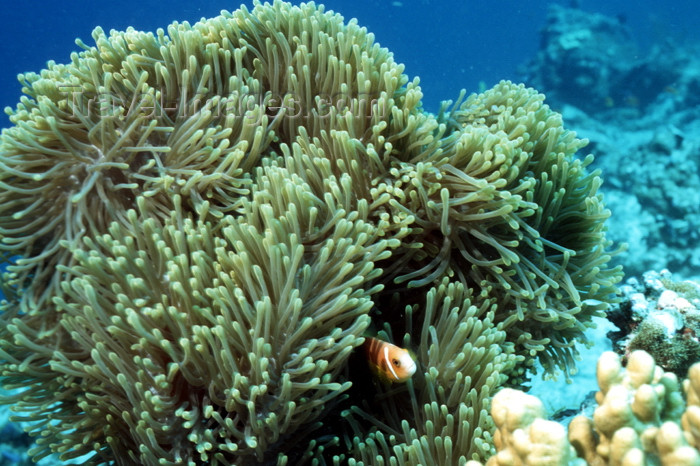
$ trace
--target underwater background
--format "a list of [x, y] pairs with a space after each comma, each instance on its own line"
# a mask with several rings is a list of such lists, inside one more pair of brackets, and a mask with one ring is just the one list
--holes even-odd
[[[455, 98], [461, 89], [476, 92], [481, 81], [490, 87], [502, 79], [518, 80], [517, 68], [537, 53], [540, 42], [540, 30], [545, 26], [548, 7], [554, 4], [568, 6], [575, 2], [584, 10], [618, 18], [628, 26], [641, 54], [655, 43], [671, 40], [681, 44], [697, 39], [700, 10], [693, 1], [674, 1], [662, 5], [651, 0], [643, 0], [633, 4], [623, 1], [567, 1], [557, 2], [533, 1], [525, 3], [511, 0], [492, 2], [462, 1], [378, 1], [360, 0], [318, 2], [350, 19], [355, 18], [372, 33], [380, 44], [393, 52], [397, 61], [405, 64], [407, 75], [420, 77], [427, 108], [435, 112], [440, 101]], [[235, 10], [240, 4], [228, 1], [176, 1], [167, 2], [147, 1], [104, 2], [98, 5], [88, 1], [19, 3], [4, 8], [0, 33], [0, 60], [3, 65], [0, 71], [0, 107], [14, 106], [20, 92], [15, 77], [18, 73], [43, 69], [48, 60], [67, 63], [71, 52], [76, 50], [75, 38], [80, 38], [89, 45], [93, 28], [99, 25], [106, 31], [112, 29], [123, 30], [130, 26], [138, 30], [153, 31], [174, 21], [187, 21], [193, 23], [204, 17], [217, 16], [222, 9]], [[6, 126], [8, 122], [4, 116], [0, 126]]]
[[[466, 2], [415, 0], [372, 2], [371, 0], [318, 2], [369, 29], [380, 45], [389, 49], [410, 78], [420, 77], [424, 109], [437, 114], [441, 101], [457, 99], [462, 88], [469, 94], [489, 89], [503, 79], [526, 84], [547, 95], [546, 103], [563, 115], [565, 126], [591, 142], [578, 155], [594, 154], [594, 168], [601, 168], [606, 205], [612, 212], [607, 236], [626, 249], [615, 256], [612, 263], [624, 265], [625, 275], [620, 304], [589, 338], [597, 344], [584, 352], [574, 384], [534, 386], [532, 393], [547, 393], [546, 407], [552, 412], [576, 408], [596, 389], [595, 362], [602, 350], [614, 348], [622, 353], [636, 348], [649, 350], [639, 333], [650, 309], [661, 309], [676, 322], [664, 328], [664, 342], [656, 346], [657, 363], [666, 355], [664, 369], [681, 373], [700, 356], [698, 346], [683, 347], [683, 362], [668, 355], [680, 350], [674, 342], [699, 326], [700, 321], [685, 321], [690, 312], [679, 312], [679, 303], [660, 300], [665, 291], [673, 291], [698, 309], [700, 270], [700, 53], [700, 9], [695, 1], [673, 1], [663, 5], [655, 1], [529, 1]], [[191, 23], [239, 8], [239, 3], [220, 1], [125, 1], [99, 4], [78, 1], [17, 3], [5, 7], [0, 22], [0, 107], [15, 106], [22, 92], [16, 74], [44, 69], [48, 60], [68, 64], [71, 52], [78, 50], [75, 37], [93, 46], [91, 35], [93, 28], [154, 31], [175, 21]], [[15, 424], [7, 422], [7, 407], [1, 407], [0, 416], [0, 465], [30, 464], [21, 449], [31, 443]], [[11, 125], [4, 112], [0, 117], [0, 128]]]

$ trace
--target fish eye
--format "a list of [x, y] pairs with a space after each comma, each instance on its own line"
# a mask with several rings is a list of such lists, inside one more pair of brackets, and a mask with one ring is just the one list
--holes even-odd
[[396, 359], [393, 359], [392, 362], [396, 367], [401, 367], [401, 365], [400, 360]]

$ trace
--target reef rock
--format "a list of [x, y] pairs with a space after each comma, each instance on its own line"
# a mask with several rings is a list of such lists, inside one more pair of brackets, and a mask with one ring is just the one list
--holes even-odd
[[643, 350], [652, 355], [660, 367], [681, 377], [687, 373], [689, 367], [700, 359], [700, 283], [688, 280], [680, 281], [674, 280], [668, 269], [660, 272], [652, 271], [644, 273], [642, 280], [631, 278], [621, 287], [623, 298], [617, 307], [609, 313], [610, 320], [618, 326], [620, 330], [609, 334], [618, 353], [626, 357], [634, 350]]

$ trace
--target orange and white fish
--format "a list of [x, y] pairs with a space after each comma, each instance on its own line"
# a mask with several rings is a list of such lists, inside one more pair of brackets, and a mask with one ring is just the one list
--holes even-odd
[[406, 382], [416, 372], [416, 364], [409, 352], [409, 351], [387, 342], [374, 338], [368, 337], [364, 343], [365, 350], [371, 370], [382, 380], [390, 383], [401, 382]]

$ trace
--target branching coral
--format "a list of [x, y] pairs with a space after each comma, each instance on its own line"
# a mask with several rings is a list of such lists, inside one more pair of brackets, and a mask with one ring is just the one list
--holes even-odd
[[[0, 372], [5, 386], [19, 389], [9, 400], [33, 424], [37, 459], [55, 451], [67, 459], [87, 454], [92, 462], [113, 461], [117, 464], [279, 462], [341, 458], [368, 464], [386, 457], [401, 464], [480, 460], [492, 453], [490, 397], [508, 378], [519, 379], [538, 357], [549, 371], [573, 369], [573, 344], [615, 289], [621, 271], [610, 268], [598, 174], [573, 155], [583, 145], [535, 91], [506, 81], [435, 116], [421, 110], [421, 89], [365, 29], [311, 3], [294, 6], [278, 0], [189, 25], [176, 23], [156, 33], [94, 31], [95, 46], [72, 55], [72, 62], [22, 77], [25, 94], [0, 139], [0, 252], [9, 265], [3, 284], [7, 298], [0, 313]], [[417, 353], [420, 374], [407, 386], [379, 390], [381, 402], [357, 403], [363, 378], [348, 360], [370, 326], [398, 335]]]
[[512, 389], [503, 389], [493, 398], [492, 414], [498, 429], [495, 435], [495, 445], [499, 452], [488, 460], [487, 466], [510, 465], [557, 465], [582, 466], [587, 463], [581, 458], [577, 458], [575, 449], [570, 445], [567, 439], [566, 429], [558, 423], [544, 419], [545, 414], [542, 402], [537, 398]]
[[[653, 358], [643, 350], [631, 353], [625, 372], [621, 367], [619, 356], [611, 352], [604, 353], [599, 360], [597, 373], [600, 390], [595, 396], [599, 406], [594, 413], [593, 426], [589, 425], [589, 429], [595, 428], [598, 439], [593, 445], [579, 439], [591, 439], [594, 435], [578, 425], [584, 421], [580, 418], [573, 421], [575, 427], [570, 434], [571, 441], [590, 463], [603, 464], [613, 464], [627, 457], [630, 464], [645, 464], [645, 457], [659, 459], [663, 465], [697, 464], [700, 460], [700, 454], [684, 440], [677, 422], [685, 409], [677, 377], [671, 373], [664, 373], [654, 362]], [[633, 458], [639, 458], [638, 463], [633, 463]]]
[[697, 434], [699, 425], [697, 388], [700, 384], [700, 364], [693, 365], [683, 385], [687, 400], [685, 407], [677, 377], [660, 369], [649, 354], [643, 351], [636, 351], [631, 354], [626, 369], [622, 368], [619, 356], [611, 352], [603, 353], [598, 362], [597, 374], [600, 391], [595, 395], [598, 405], [592, 420], [579, 415], [570, 422], [567, 441], [564, 427], [555, 422], [545, 420], [541, 402], [534, 397], [515, 390], [507, 389], [500, 391], [494, 398], [492, 414], [498, 427], [496, 442], [499, 452], [488, 461], [486, 465], [571, 465], [575, 464], [604, 465], [697, 465], [700, 461], [700, 445]]

